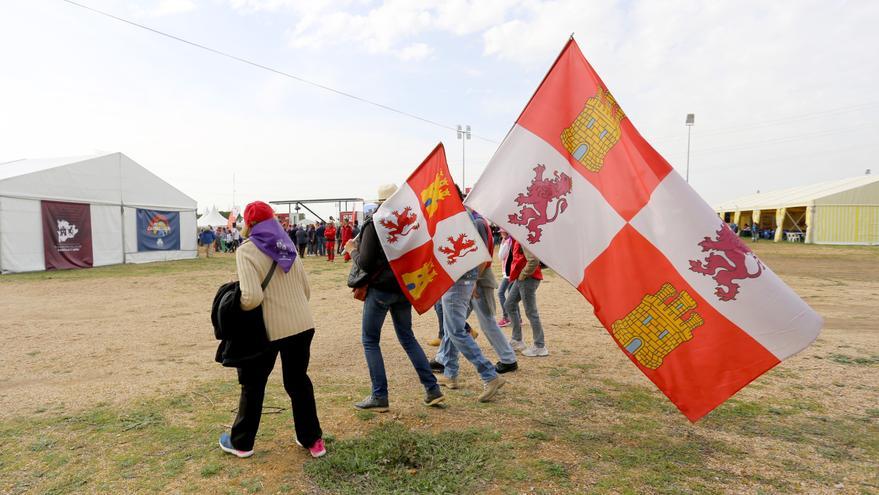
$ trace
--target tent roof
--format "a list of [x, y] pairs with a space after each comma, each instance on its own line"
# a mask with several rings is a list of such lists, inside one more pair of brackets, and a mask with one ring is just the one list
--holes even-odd
[[104, 156], [104, 154], [98, 154], [94, 155], [89, 155], [70, 157], [49, 158], [35, 159], [21, 159], [0, 163], [0, 181], [62, 166], [69, 165]]
[[111, 204], [160, 209], [189, 210], [196, 208], [196, 201], [188, 196], [122, 153], [116, 152], [87, 156], [41, 159], [22, 159], [0, 164], [0, 196], [25, 199], [85, 202], [96, 204]]
[[222, 215], [215, 206], [211, 210], [197, 220], [197, 226], [201, 228], [204, 227], [216, 227], [223, 226], [227, 225], [228, 219], [222, 216]]
[[715, 205], [715, 210], [719, 212], [740, 210], [745, 211], [757, 209], [769, 209], [785, 207], [808, 206], [812, 204], [817, 200], [842, 193], [875, 183], [879, 183], [879, 175], [864, 175], [856, 177], [819, 183], [748, 195], [723, 202]]

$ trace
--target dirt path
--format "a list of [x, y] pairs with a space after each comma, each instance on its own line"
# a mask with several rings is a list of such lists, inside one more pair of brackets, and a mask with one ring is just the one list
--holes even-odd
[[[0, 298], [6, 311], [0, 325], [0, 419], [47, 411], [76, 411], [99, 403], [122, 404], [142, 396], [150, 396], [188, 389], [195, 383], [217, 379], [234, 379], [232, 372], [213, 363], [215, 344], [209, 321], [209, 307], [216, 286], [230, 278], [235, 266], [231, 256], [221, 260], [180, 262], [179, 269], [132, 268], [132, 276], [122, 267], [72, 276], [65, 274], [0, 277]], [[834, 367], [833, 359], [879, 356], [879, 249], [774, 245], [767, 243], [756, 246], [761, 258], [827, 319], [820, 341], [783, 366], [798, 373], [817, 401], [845, 410], [862, 410], [868, 401], [877, 402], [875, 366]], [[523, 373], [516, 373], [517, 389], [538, 390], [544, 374], [528, 371], [595, 362], [614, 370], [624, 379], [646, 385], [646, 379], [619, 353], [591, 313], [589, 305], [566, 282], [551, 276], [538, 293], [552, 359], [523, 362]], [[314, 294], [312, 304], [318, 327], [313, 349], [312, 373], [316, 383], [350, 383], [352, 399], [369, 384], [359, 342], [360, 303], [352, 299], [343, 282], [347, 266], [306, 259]], [[419, 393], [402, 351], [389, 333], [384, 346], [392, 392], [413, 402]], [[416, 333], [422, 342], [435, 333], [436, 317], [430, 313], [416, 318]], [[465, 378], [476, 380], [472, 368], [464, 367]]]

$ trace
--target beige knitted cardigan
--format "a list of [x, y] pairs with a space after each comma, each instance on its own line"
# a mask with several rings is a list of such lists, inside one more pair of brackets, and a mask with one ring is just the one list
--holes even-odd
[[271, 267], [272, 259], [261, 251], [251, 242], [245, 242], [238, 249], [236, 253], [237, 270], [241, 291], [241, 306], [243, 310], [251, 310], [262, 304], [263, 313], [269, 340], [274, 341], [314, 328], [314, 321], [308, 302], [310, 298], [310, 286], [301, 260], [298, 256], [289, 272], [285, 273], [280, 267], [276, 269], [270, 282], [264, 292], [261, 288], [261, 284]]

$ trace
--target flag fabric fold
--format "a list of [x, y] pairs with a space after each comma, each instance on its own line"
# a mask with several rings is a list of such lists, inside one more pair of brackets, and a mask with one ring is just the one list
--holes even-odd
[[466, 204], [498, 224], [571, 284], [592, 304], [596, 315], [624, 353], [692, 422], [698, 420], [767, 370], [801, 350], [817, 338], [823, 320], [753, 254], [702, 199], [640, 135], [571, 38], [468, 196]]
[[379, 207], [373, 217], [374, 225], [391, 267], [403, 292], [419, 314], [426, 312], [465, 273], [483, 263], [490, 261], [490, 254], [478, 233], [456, 190], [448, 168], [443, 145], [440, 143], [408, 178], [398, 190]]

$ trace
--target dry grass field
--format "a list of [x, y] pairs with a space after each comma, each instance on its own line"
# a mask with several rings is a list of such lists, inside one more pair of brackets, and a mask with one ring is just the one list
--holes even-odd
[[[232, 420], [238, 397], [235, 373], [212, 362], [215, 348], [208, 311], [216, 287], [234, 275], [233, 256], [136, 266], [119, 266], [79, 271], [0, 276], [0, 339], [0, 494], [113, 493], [511, 493], [879, 493], [879, 249], [759, 243], [754, 250], [827, 320], [816, 344], [759, 379], [697, 424], [690, 424], [615, 347], [583, 298], [565, 282], [550, 273], [538, 294], [551, 355], [547, 358], [520, 358], [520, 367], [494, 403], [478, 404], [479, 380], [471, 365], [463, 363], [464, 389], [449, 392], [446, 409], [427, 409], [420, 404], [422, 389], [388, 325], [383, 348], [389, 375], [391, 412], [384, 414], [357, 412], [350, 404], [368, 394], [369, 382], [359, 340], [360, 305], [343, 285], [348, 266], [307, 258], [317, 325], [310, 370], [330, 454], [315, 461], [294, 444], [289, 407], [277, 372], [271, 379], [255, 457], [244, 461], [221, 454], [215, 439]], [[436, 318], [431, 313], [415, 318], [416, 334], [423, 343], [436, 331]], [[493, 359], [483, 336], [478, 341]]]

